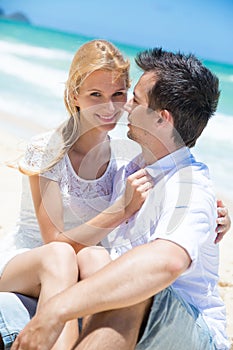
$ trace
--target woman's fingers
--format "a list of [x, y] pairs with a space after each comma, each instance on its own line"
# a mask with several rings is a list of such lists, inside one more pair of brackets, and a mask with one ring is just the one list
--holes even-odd
[[140, 170], [129, 176], [127, 179], [125, 195], [125, 199], [126, 209], [131, 215], [141, 208], [141, 207], [145, 200], [149, 192], [149, 191], [153, 186], [153, 181], [151, 177], [146, 171], [145, 169], [140, 169]]
[[217, 226], [216, 228], [217, 236], [215, 240], [215, 243], [219, 243], [230, 228], [231, 224], [231, 220], [229, 214], [228, 215], [228, 210], [223, 203], [222, 200], [217, 200], [217, 209], [218, 217], [216, 220]]

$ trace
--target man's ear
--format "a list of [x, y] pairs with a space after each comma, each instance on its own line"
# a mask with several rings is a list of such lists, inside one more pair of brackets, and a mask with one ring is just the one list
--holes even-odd
[[159, 111], [159, 116], [157, 122], [158, 123], [160, 124], [165, 123], [169, 123], [173, 125], [173, 119], [172, 115], [168, 110], [164, 109]]

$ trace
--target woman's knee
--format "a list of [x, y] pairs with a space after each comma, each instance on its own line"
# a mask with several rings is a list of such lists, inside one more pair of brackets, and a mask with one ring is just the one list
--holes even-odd
[[71, 275], [75, 273], [76, 277], [78, 272], [77, 267], [77, 261], [76, 254], [73, 248], [69, 244], [61, 242], [52, 242], [43, 246], [44, 250], [42, 254], [42, 273], [48, 273], [52, 275], [58, 275], [62, 278], [67, 276], [67, 274]]
[[111, 260], [110, 256], [106, 249], [102, 247], [98, 246], [92, 246], [90, 247], [84, 248], [79, 252], [77, 256], [78, 262], [78, 266], [80, 274], [80, 279], [84, 279], [86, 278], [100, 269], [110, 262]]

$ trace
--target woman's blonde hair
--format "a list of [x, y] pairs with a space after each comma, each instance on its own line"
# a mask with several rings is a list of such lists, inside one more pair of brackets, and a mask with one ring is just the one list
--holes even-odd
[[[57, 163], [62, 159], [72, 146], [79, 136], [79, 109], [76, 105], [75, 100], [75, 96], [78, 92], [80, 87], [84, 81], [89, 75], [98, 70], [105, 70], [115, 72], [117, 77], [123, 77], [125, 80], [127, 90], [130, 86], [129, 73], [129, 68], [130, 64], [128, 59], [125, 59], [121, 52], [111, 43], [105, 40], [92, 40], [81, 46], [75, 54], [71, 64], [67, 81], [65, 86], [64, 97], [65, 106], [69, 114], [68, 120], [56, 129], [56, 141], [58, 135], [60, 135], [61, 147], [56, 147], [57, 151], [55, 153], [50, 151], [50, 144], [53, 151], [54, 151], [53, 136], [47, 147], [46, 152], [53, 154], [52, 158], [53, 159], [42, 163], [39, 170], [34, 171], [35, 169], [31, 172], [21, 166], [20, 169], [23, 173], [32, 174], [41, 173], [52, 168]], [[44, 157], [48, 160], [46, 156]]]

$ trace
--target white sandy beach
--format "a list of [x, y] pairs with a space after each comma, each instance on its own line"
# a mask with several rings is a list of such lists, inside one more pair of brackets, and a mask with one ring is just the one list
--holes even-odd
[[[0, 113], [0, 182], [1, 204], [0, 227], [0, 237], [1, 237], [11, 230], [16, 222], [20, 204], [21, 184], [21, 175], [17, 170], [7, 167], [3, 162], [10, 161], [14, 161], [19, 156], [25, 142], [23, 140], [16, 137], [2, 127], [3, 123], [6, 118], [14, 118], [3, 113]], [[226, 304], [227, 312], [227, 320], [228, 324], [227, 327], [228, 335], [233, 343], [233, 316], [232, 312], [233, 298], [233, 237], [233, 227], [220, 244], [221, 259], [220, 270], [220, 279], [219, 286], [221, 294]], [[233, 219], [233, 201], [227, 198], [222, 198], [219, 193], [217, 197], [223, 199], [225, 203], [230, 211], [231, 218]], [[35, 133], [38, 131], [35, 126]]]

